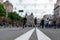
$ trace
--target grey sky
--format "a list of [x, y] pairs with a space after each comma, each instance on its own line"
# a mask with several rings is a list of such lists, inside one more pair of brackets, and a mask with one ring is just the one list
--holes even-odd
[[[9, 0], [14, 6], [14, 11], [15, 11], [19, 12], [17, 11], [22, 9], [23, 10], [25, 11], [21, 14], [21, 13], [18, 14], [24, 16], [26, 12], [27, 14], [28, 12], [28, 16], [32, 11], [34, 15], [34, 17], [41, 18], [44, 16], [42, 15], [49, 14], [53, 14], [54, 4], [55, 2], [56, 4], [56, 0]], [[3, 0], [5, 1], [7, 0]]]

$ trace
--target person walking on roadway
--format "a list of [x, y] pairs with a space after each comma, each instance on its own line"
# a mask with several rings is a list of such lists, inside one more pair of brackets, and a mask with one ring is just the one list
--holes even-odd
[[23, 29], [25, 27], [27, 22], [27, 18], [25, 16], [23, 19]]
[[34, 22], [36, 28], [37, 25], [37, 18], [35, 16]]
[[41, 23], [42, 28], [44, 28], [44, 18], [43, 20], [42, 18]]

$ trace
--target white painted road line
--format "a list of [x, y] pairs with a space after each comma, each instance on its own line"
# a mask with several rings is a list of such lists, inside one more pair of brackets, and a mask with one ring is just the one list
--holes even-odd
[[34, 28], [24, 34], [15, 39], [16, 40], [29, 40], [29, 39], [34, 31], [36, 29]]
[[42, 32], [38, 29], [36, 27], [36, 31], [38, 40], [52, 40], [48, 37]]

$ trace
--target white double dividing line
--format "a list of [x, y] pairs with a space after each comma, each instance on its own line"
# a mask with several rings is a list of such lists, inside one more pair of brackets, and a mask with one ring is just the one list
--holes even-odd
[[37, 28], [36, 29], [34, 28], [24, 34], [15, 39], [16, 40], [29, 40], [29, 39], [32, 35], [34, 31], [35, 29], [36, 31], [36, 32], [38, 40], [52, 40], [48, 37], [41, 31]]

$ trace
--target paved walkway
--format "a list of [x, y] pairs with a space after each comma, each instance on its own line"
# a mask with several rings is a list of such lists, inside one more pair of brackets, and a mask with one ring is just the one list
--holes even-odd
[[26, 33], [16, 38], [15, 40], [52, 40], [48, 37], [42, 32], [38, 29], [36, 28], [37, 29], [34, 28], [30, 30]]
[[46, 29], [47, 28], [43, 29], [40, 28], [41, 31], [53, 40], [60, 40], [60, 29], [50, 29], [52, 28], [48, 29], [50, 28]]
[[29, 40], [38, 40], [36, 32], [36, 30], [35, 30]]
[[0, 40], [60, 40], [60, 29], [48, 29], [44, 28], [46, 29], [36, 28], [36, 29], [32, 27], [27, 27], [23, 29], [21, 28], [4, 28], [0, 29]]
[[16, 40], [29, 40], [29, 39], [34, 31], [35, 29], [35, 28], [31, 30], [22, 35], [15, 39]]
[[33, 29], [31, 27], [27, 27], [23, 29], [21, 28], [6, 28], [0, 29], [0, 40], [13, 40], [18, 37], [30, 30]]

